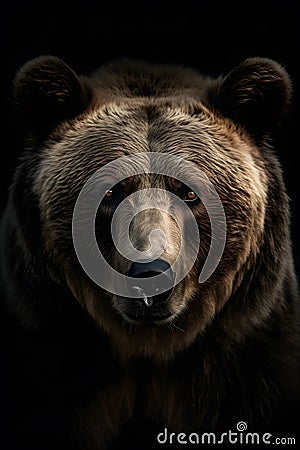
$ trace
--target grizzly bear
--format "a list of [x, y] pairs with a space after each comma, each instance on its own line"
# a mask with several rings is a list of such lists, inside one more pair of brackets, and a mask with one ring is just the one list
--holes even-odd
[[1, 283], [2, 419], [4, 450], [63, 450], [147, 449], [203, 445], [211, 443], [230, 444], [234, 438], [242, 445], [250, 438], [258, 445], [275, 442], [276, 436], [295, 438], [299, 385], [299, 302], [290, 235], [289, 202], [276, 152], [276, 137], [290, 107], [292, 91], [290, 77], [280, 64], [268, 58], [249, 58], [215, 80], [188, 67], [128, 60], [113, 61], [88, 76], [79, 76], [57, 56], [41, 56], [25, 64], [15, 76], [13, 94], [16, 113], [16, 126], [22, 150], [1, 224]]

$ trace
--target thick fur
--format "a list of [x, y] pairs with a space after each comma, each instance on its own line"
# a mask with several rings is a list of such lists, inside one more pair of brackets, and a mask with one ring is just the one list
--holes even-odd
[[[294, 432], [295, 422], [290, 421], [296, 411], [299, 382], [299, 301], [289, 231], [289, 207], [280, 167], [271, 144], [274, 129], [282, 123], [291, 98], [291, 83], [285, 70], [276, 62], [261, 58], [249, 58], [227, 75], [214, 80], [184, 67], [157, 66], [135, 61], [122, 61], [109, 64], [88, 77], [80, 77], [56, 57], [41, 57], [26, 64], [15, 78], [15, 101], [18, 120], [24, 136], [24, 152], [15, 173], [1, 227], [2, 343], [8, 371], [5, 377], [7, 404], [6, 450], [62, 448], [91, 450], [123, 447], [126, 441], [133, 448], [156, 448], [156, 434], [166, 427], [171, 431], [196, 432], [227, 431], [243, 419], [253, 431]], [[227, 236], [224, 254], [215, 272], [206, 283], [199, 285], [197, 279], [210, 245], [209, 219], [201, 202], [193, 209], [201, 234], [201, 245], [197, 262], [186, 278], [175, 288], [168, 306], [175, 320], [157, 327], [146, 327], [125, 321], [121, 313], [128, 307], [125, 302], [103, 291], [88, 278], [78, 263], [72, 242], [71, 225], [74, 204], [83, 184], [96, 169], [121, 156], [150, 151], [170, 153], [192, 161], [209, 177], [220, 195], [226, 214]], [[132, 238], [141, 249], [151, 227], [161, 223], [176, 248], [178, 229], [165, 217], [145, 214], [135, 220]], [[98, 217], [99, 244], [111, 265], [124, 274], [129, 267], [115, 252], [110, 236], [110, 213], [103, 208]], [[171, 180], [141, 176], [127, 181], [127, 192], [147, 187], [170, 189]], [[171, 262], [175, 255], [167, 248], [164, 257]]]

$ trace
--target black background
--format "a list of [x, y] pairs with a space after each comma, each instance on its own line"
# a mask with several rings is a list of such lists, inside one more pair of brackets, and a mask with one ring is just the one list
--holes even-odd
[[295, 1], [222, 1], [211, 0], [175, 2], [152, 1], [142, 2], [91, 1], [55, 2], [19, 2], [14, 0], [2, 7], [2, 54], [1, 76], [3, 81], [1, 105], [4, 116], [1, 122], [1, 134], [3, 142], [0, 183], [0, 206], [4, 205], [7, 195], [7, 188], [16, 163], [15, 134], [11, 94], [12, 79], [19, 67], [29, 59], [44, 54], [58, 55], [79, 73], [88, 73], [109, 60], [120, 57], [132, 57], [157, 62], [179, 63], [193, 67], [207, 74], [215, 76], [225, 73], [243, 59], [252, 56], [263, 56], [273, 58], [282, 64], [290, 74], [295, 88], [293, 109], [284, 138], [284, 144], [279, 155], [292, 208], [292, 235], [298, 273], [300, 268], [298, 228], [300, 224], [297, 215], [299, 197], [297, 165], [299, 102], [299, 51], [298, 14]]

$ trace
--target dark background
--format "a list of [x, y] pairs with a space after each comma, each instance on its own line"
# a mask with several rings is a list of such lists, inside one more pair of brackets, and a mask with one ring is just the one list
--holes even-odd
[[1, 75], [3, 82], [1, 104], [4, 116], [1, 122], [1, 134], [3, 142], [0, 183], [0, 206], [4, 205], [7, 195], [7, 188], [16, 163], [15, 134], [11, 94], [12, 79], [19, 67], [29, 59], [44, 54], [58, 55], [79, 73], [88, 73], [109, 60], [120, 57], [131, 57], [158, 62], [179, 63], [196, 68], [215, 77], [226, 72], [243, 59], [252, 56], [263, 56], [273, 58], [285, 66], [292, 78], [295, 92], [293, 110], [283, 140], [284, 144], [279, 153], [292, 209], [292, 234], [298, 274], [300, 267], [298, 228], [300, 224], [297, 215], [299, 200], [297, 165], [299, 108], [299, 51], [298, 14], [295, 1], [220, 1], [212, 0], [173, 2], [154, 1], [140, 2], [93, 1], [89, 0], [68, 2], [19, 2], [13, 0], [2, 9], [1, 34], [2, 56]]

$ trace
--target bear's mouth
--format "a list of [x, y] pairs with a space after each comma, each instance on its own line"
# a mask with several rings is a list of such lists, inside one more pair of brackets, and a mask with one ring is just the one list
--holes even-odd
[[144, 297], [139, 299], [126, 297], [114, 296], [114, 307], [123, 318], [126, 321], [132, 324], [149, 325], [160, 325], [173, 320], [176, 314], [171, 311], [170, 304], [167, 302], [158, 303], [154, 297]]

